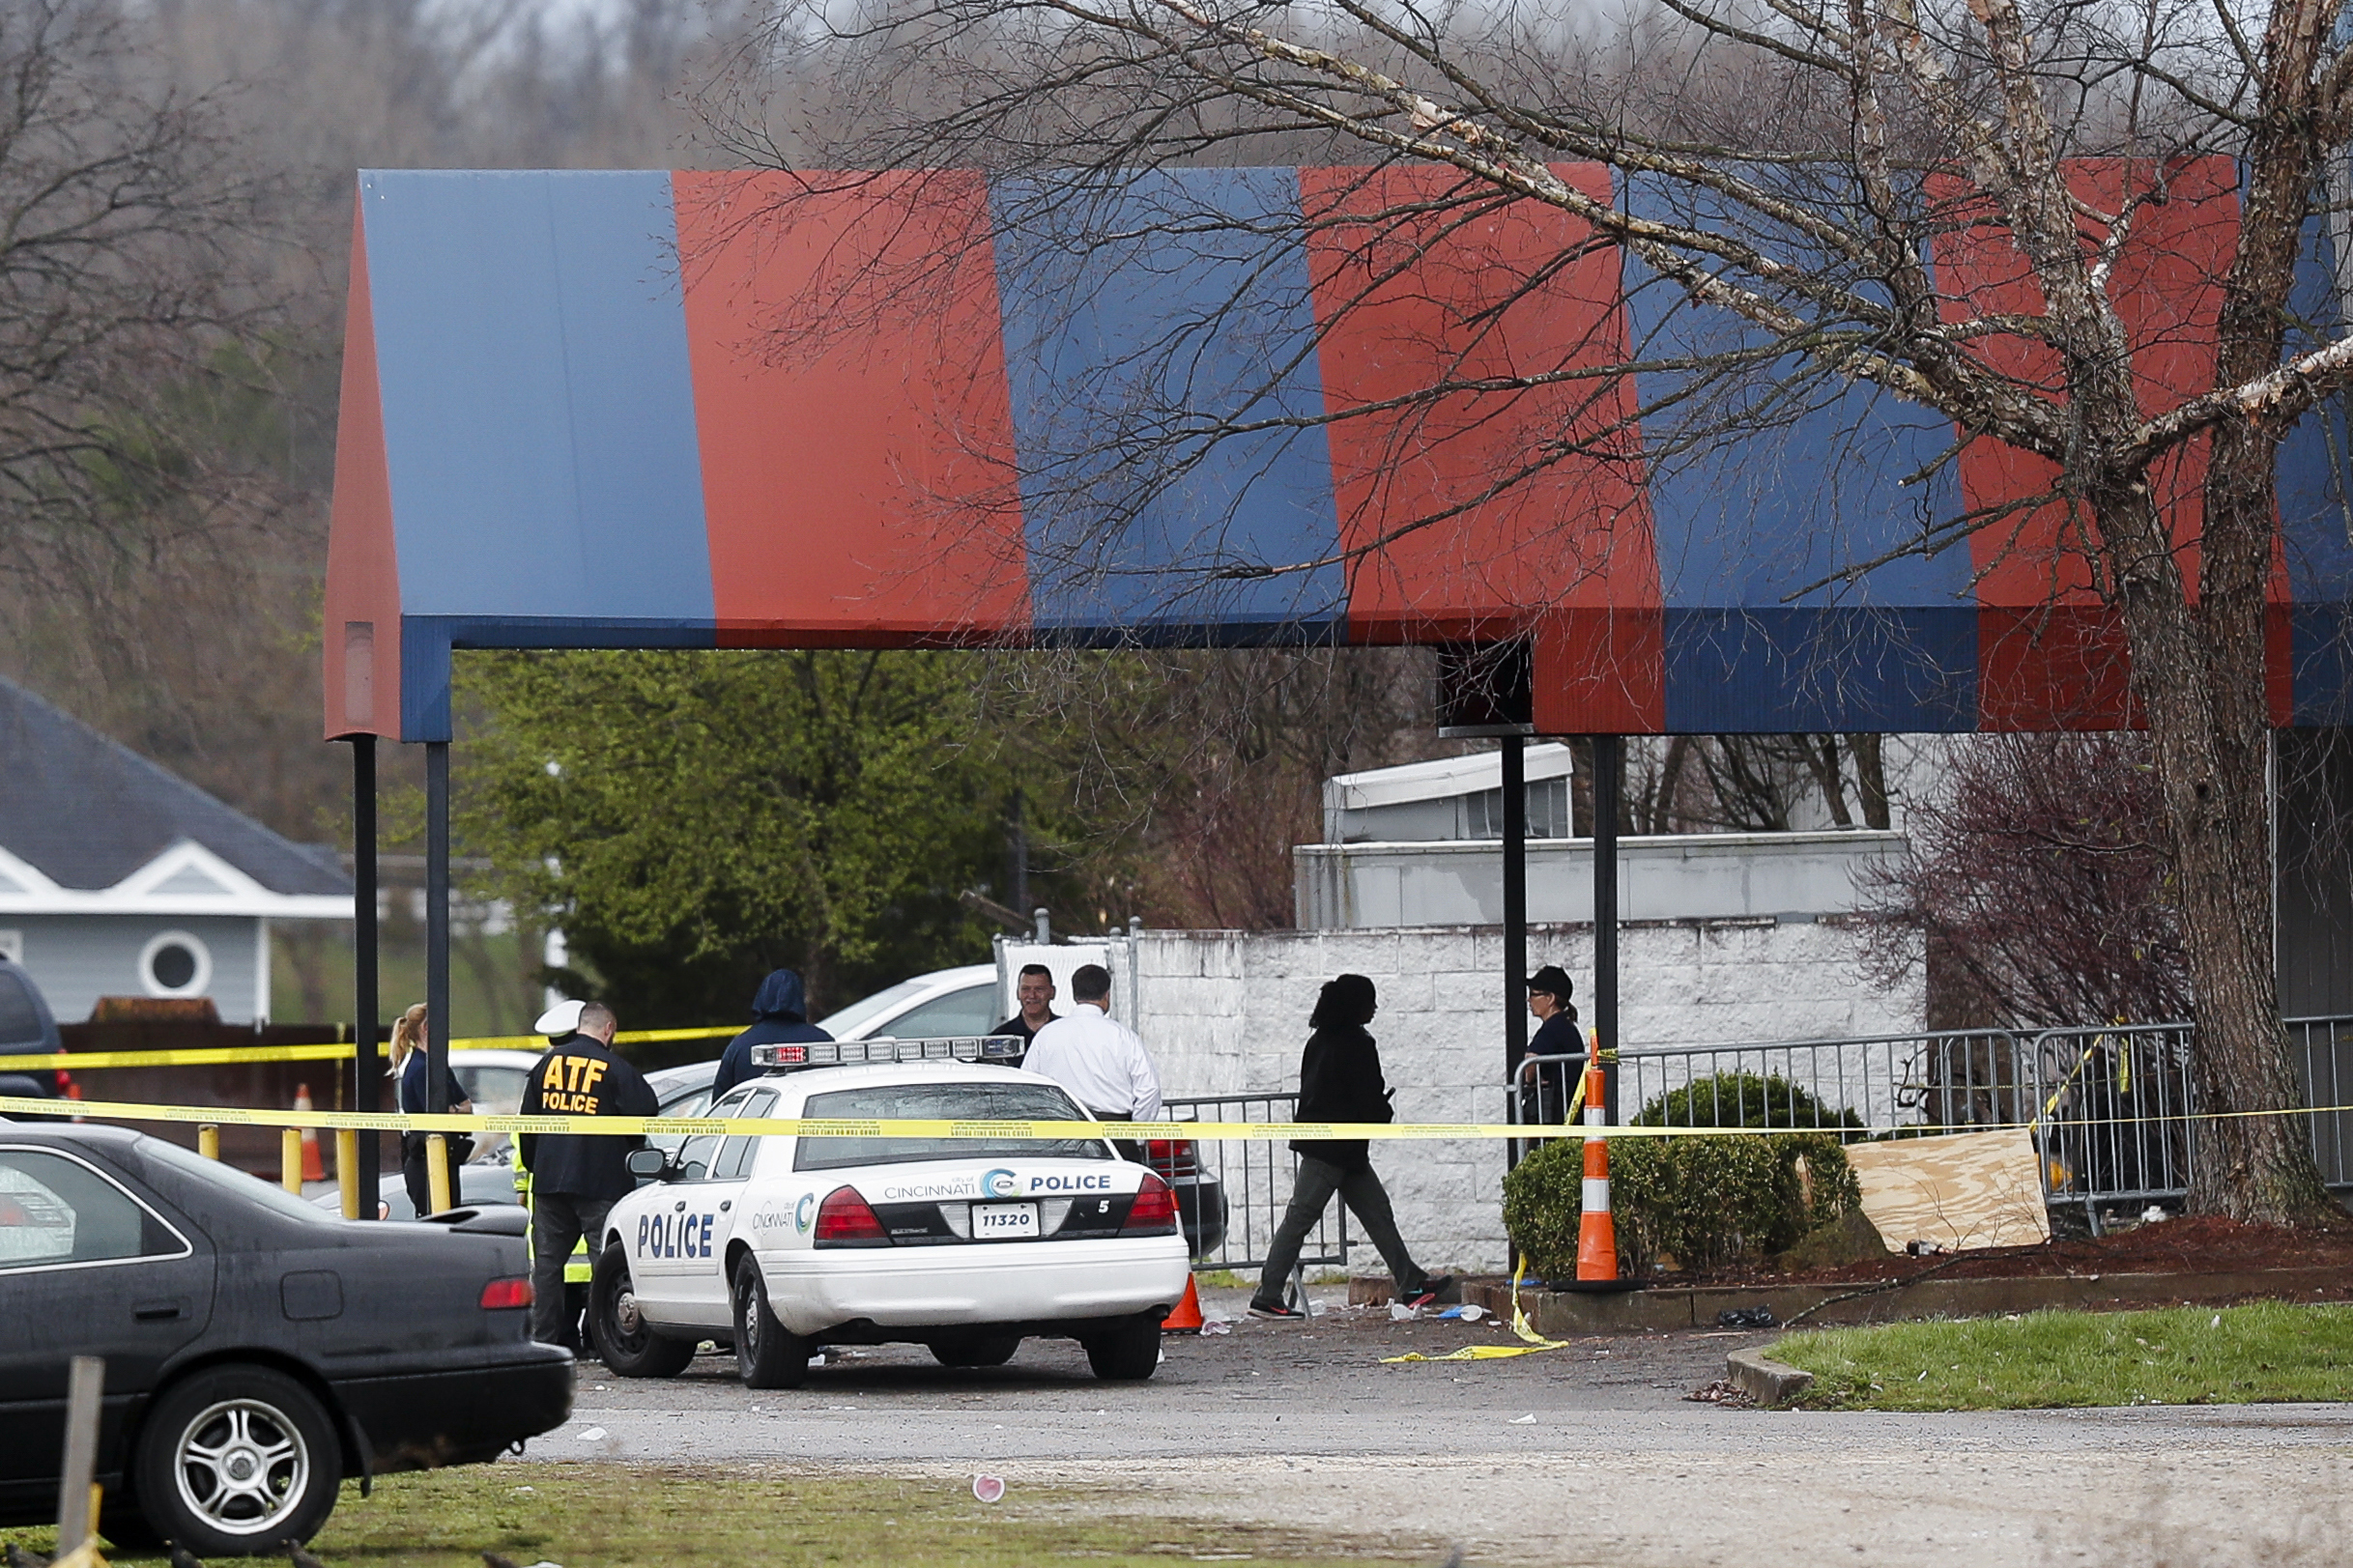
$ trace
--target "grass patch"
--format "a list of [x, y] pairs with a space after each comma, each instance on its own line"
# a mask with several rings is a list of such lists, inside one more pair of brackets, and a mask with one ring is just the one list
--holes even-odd
[[[1010, 1485], [1004, 1500], [990, 1506], [974, 1500], [967, 1481], [813, 1475], [777, 1467], [725, 1474], [578, 1462], [477, 1467], [384, 1477], [365, 1500], [351, 1483], [311, 1550], [327, 1563], [480, 1568], [485, 1548], [525, 1564], [550, 1559], [571, 1568], [723, 1568], [759, 1564], [821, 1564], [828, 1568], [882, 1568], [915, 1562], [1000, 1568], [1067, 1561], [1119, 1568], [1199, 1560], [1259, 1560], [1300, 1565], [1434, 1560], [1443, 1551], [1427, 1543], [1354, 1543], [1271, 1527], [1114, 1513], [1135, 1499], [1121, 1489]], [[52, 1529], [0, 1532], [45, 1554], [52, 1547]], [[113, 1563], [162, 1563], [162, 1556], [108, 1553]]]
[[1793, 1333], [1769, 1352], [1774, 1357], [1815, 1374], [1816, 1383], [1794, 1403], [1810, 1409], [1928, 1411], [2344, 1400], [2353, 1396], [2353, 1306], [2258, 1303], [2231, 1308], [2185, 1308], [2106, 1314], [2048, 1310], [2016, 1318], [1904, 1324]]

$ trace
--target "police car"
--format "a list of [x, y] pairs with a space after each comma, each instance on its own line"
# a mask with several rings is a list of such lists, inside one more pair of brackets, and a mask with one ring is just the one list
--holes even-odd
[[[701, 1133], [672, 1152], [638, 1150], [631, 1169], [652, 1180], [611, 1209], [588, 1307], [597, 1349], [612, 1371], [630, 1378], [676, 1375], [703, 1339], [732, 1339], [743, 1380], [755, 1389], [799, 1386], [815, 1350], [828, 1344], [923, 1343], [946, 1366], [990, 1366], [1008, 1361], [1025, 1336], [1076, 1338], [1102, 1379], [1149, 1379], [1159, 1359], [1161, 1323], [1182, 1297], [1191, 1265], [1172, 1188], [1104, 1137], [980, 1140]], [[1019, 1041], [880, 1040], [760, 1047], [755, 1057], [771, 1074], [737, 1086], [711, 1108], [710, 1117], [1088, 1122], [1089, 1116], [1051, 1079], [987, 1062]]]

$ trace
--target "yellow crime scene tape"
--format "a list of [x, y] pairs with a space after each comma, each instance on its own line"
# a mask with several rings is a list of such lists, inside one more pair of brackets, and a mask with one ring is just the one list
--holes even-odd
[[[1418, 1141], [1627, 1139], [1775, 1135], [1813, 1130], [1848, 1137], [1924, 1136], [2032, 1130], [2035, 1123], [1986, 1124], [1931, 1132], [1917, 1126], [1767, 1128], [1572, 1124], [1333, 1124], [1180, 1121], [1129, 1123], [901, 1118], [867, 1119], [728, 1118], [392, 1113], [175, 1105], [0, 1096], [0, 1116], [384, 1131], [475, 1132], [628, 1136], [673, 1133], [958, 1140], [1171, 1138], [1200, 1141]], [[2353, 1103], [2284, 1110], [2189, 1113], [2070, 1121], [2069, 1127], [2353, 1113]]]
[[1524, 1257], [1513, 1274], [1511, 1330], [1522, 1343], [1517, 1345], [1479, 1344], [1462, 1346], [1453, 1352], [1434, 1355], [1413, 1353], [1380, 1358], [1383, 1364], [1434, 1361], [1459, 1361], [1506, 1359], [1565, 1348], [1568, 1342], [1550, 1340], [1535, 1330], [1528, 1321], [1520, 1297], [1527, 1267]]
[[[0, 1055], [0, 1072], [61, 1069], [71, 1070], [129, 1068], [232, 1065], [263, 1063], [351, 1060], [358, 1054], [356, 1042], [331, 1042], [172, 1049]], [[741, 1033], [741, 1026], [620, 1032], [615, 1043], [658, 1042], [727, 1037]], [[548, 1043], [546, 1036], [472, 1037], [449, 1041], [452, 1053], [507, 1048], [541, 1049]]]

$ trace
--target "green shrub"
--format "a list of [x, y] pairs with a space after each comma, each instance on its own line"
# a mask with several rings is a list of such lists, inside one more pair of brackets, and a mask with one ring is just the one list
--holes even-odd
[[[1612, 1141], [1612, 1210], [1622, 1272], [1631, 1277], [1647, 1276], [1667, 1253], [1685, 1269], [1707, 1271], [1785, 1251], [1810, 1231], [1859, 1206], [1859, 1192], [1837, 1135], [1825, 1132], [1792, 1132], [1743, 1136], [1616, 1139]], [[1540, 1277], [1573, 1278], [1582, 1206], [1583, 1142], [1574, 1137], [1547, 1141], [1505, 1178], [1505, 1213], [1507, 1234]]]
[[1780, 1076], [1739, 1072], [1720, 1072], [1652, 1098], [1633, 1119], [1634, 1126], [1730, 1126], [1797, 1128], [1863, 1128], [1864, 1123], [1850, 1109], [1830, 1110], [1814, 1095]]

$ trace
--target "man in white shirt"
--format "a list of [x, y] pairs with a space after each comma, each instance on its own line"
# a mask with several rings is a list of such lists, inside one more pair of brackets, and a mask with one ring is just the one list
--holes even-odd
[[1105, 968], [1091, 964], [1079, 967], [1071, 978], [1076, 1009], [1038, 1029], [1021, 1065], [1055, 1081], [1100, 1119], [1146, 1121], [1160, 1118], [1162, 1098], [1157, 1072], [1137, 1034], [1108, 1015], [1110, 978]]

